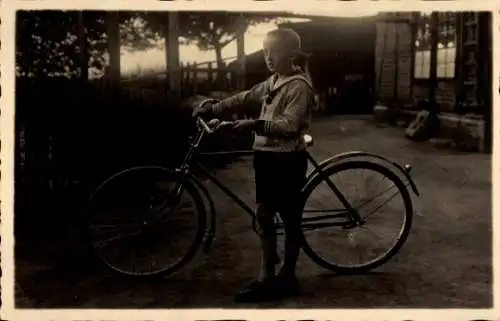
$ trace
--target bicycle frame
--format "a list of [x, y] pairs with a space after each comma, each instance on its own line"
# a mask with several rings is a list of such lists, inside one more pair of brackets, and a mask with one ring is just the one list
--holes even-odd
[[[175, 264], [167, 271], [171, 272], [180, 267], [193, 257], [199, 245], [203, 245], [203, 252], [207, 253], [210, 249], [215, 236], [216, 218], [215, 206], [208, 190], [198, 177], [191, 170], [192, 166], [196, 167], [207, 179], [215, 184], [222, 192], [228, 196], [252, 218], [252, 227], [256, 233], [256, 213], [249, 205], [221, 181], [198, 160], [196, 156], [230, 155], [253, 156], [253, 150], [237, 151], [209, 152], [199, 152], [198, 148], [204, 136], [213, 132], [203, 120], [198, 117], [198, 130], [194, 138], [190, 140], [190, 146], [180, 166], [174, 170], [157, 166], [141, 166], [127, 169], [114, 175], [101, 184], [96, 193], [110, 181], [123, 174], [138, 170], [159, 170], [169, 175], [164, 181], [175, 182], [173, 193], [169, 192], [162, 205], [158, 206], [149, 204], [147, 213], [152, 215], [141, 216], [140, 230], [144, 230], [145, 226], [164, 226], [156, 223], [168, 218], [172, 211], [180, 202], [184, 190], [189, 191], [195, 202], [198, 222], [203, 224], [198, 227], [196, 237], [189, 251], [179, 262]], [[397, 243], [381, 258], [356, 267], [348, 267], [332, 264], [324, 260], [311, 248], [306, 240], [305, 235], [301, 235], [302, 247], [305, 252], [315, 263], [337, 272], [356, 270], [371, 269], [384, 263], [398, 251], [408, 235], [413, 211], [408, 191], [403, 185], [404, 184], [389, 167], [367, 162], [363, 165], [358, 162], [354, 162], [345, 167], [337, 167], [340, 160], [345, 160], [357, 156], [371, 156], [388, 162], [402, 171], [407, 178], [409, 183], [414, 189], [415, 194], [419, 195], [409, 175], [412, 166], [406, 164], [404, 168], [380, 156], [362, 152], [353, 152], [336, 155], [318, 163], [308, 150], [306, 151], [307, 159], [313, 168], [306, 175], [306, 179], [302, 191], [302, 206], [319, 183], [325, 182], [342, 204], [344, 208], [320, 210], [326, 214], [302, 218], [301, 231], [326, 227], [337, 226], [349, 229], [363, 224], [359, 214], [347, 201], [341, 192], [326, 174], [336, 173], [345, 169], [371, 168], [392, 180], [402, 193], [406, 212], [404, 228], [401, 233]], [[283, 222], [276, 222], [276, 234], [281, 235], [280, 230], [284, 230]], [[118, 271], [128, 274], [134, 272], [124, 272], [120, 268], [116, 268], [105, 259], [103, 259], [107, 265]], [[312, 146], [312, 137], [304, 136], [307, 147]], [[306, 210], [303, 212], [319, 212], [319, 210]], [[334, 218], [338, 220], [325, 222], [319, 222]], [[162, 193], [166, 190], [162, 188], [158, 191]], [[279, 260], [279, 256], [276, 252], [277, 264]], [[153, 199], [157, 200], [155, 192]], [[153, 273], [163, 273], [159, 270]], [[168, 207], [168, 212], [163, 210]]]
[[[256, 215], [255, 211], [244, 201], [237, 195], [233, 192], [212, 173], [200, 162], [193, 158], [197, 155], [213, 156], [216, 155], [235, 155], [250, 156], [255, 152], [251, 150], [241, 151], [207, 152], [197, 153], [197, 150], [205, 134], [211, 134], [213, 132], [200, 117], [198, 120], [200, 126], [197, 134], [190, 146], [185, 158], [180, 166], [177, 170], [178, 173], [184, 174], [183, 178], [190, 173], [190, 169], [193, 161], [194, 160], [194, 166], [198, 168], [201, 172], [204, 175], [219, 188], [222, 192], [228, 196], [240, 207], [248, 214], [252, 217], [254, 225]], [[308, 221], [313, 221], [344, 216], [347, 214], [351, 216], [350, 225], [361, 225], [363, 222], [359, 214], [349, 203], [340, 191], [330, 179], [324, 175], [323, 168], [316, 161], [310, 153], [306, 151], [308, 161], [312, 164], [314, 169], [309, 174], [315, 173], [320, 175], [341, 202], [345, 209], [338, 211], [344, 214], [333, 214], [312, 218], [305, 218], [303, 221], [303, 227], [314, 228], [333, 226], [346, 226], [346, 222], [339, 222], [321, 223], [307, 224]], [[180, 185], [176, 188], [179, 194], [182, 190], [182, 179]], [[282, 226], [277, 227], [282, 229]]]

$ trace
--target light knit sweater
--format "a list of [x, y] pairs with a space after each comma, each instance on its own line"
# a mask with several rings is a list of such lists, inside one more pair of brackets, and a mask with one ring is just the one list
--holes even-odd
[[309, 129], [314, 98], [313, 88], [309, 76], [305, 73], [300, 72], [278, 81], [277, 75], [273, 75], [264, 81], [247, 90], [212, 105], [212, 111], [217, 114], [225, 110], [239, 107], [253, 101], [259, 102], [261, 106], [261, 112], [256, 124], [254, 145], [253, 150], [280, 152], [289, 152], [302, 150], [306, 148], [303, 135]]

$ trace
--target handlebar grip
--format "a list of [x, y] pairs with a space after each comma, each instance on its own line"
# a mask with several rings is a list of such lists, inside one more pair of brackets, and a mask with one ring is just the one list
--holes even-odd
[[201, 117], [197, 117], [197, 119], [199, 123], [207, 133], [212, 134], [214, 132]]

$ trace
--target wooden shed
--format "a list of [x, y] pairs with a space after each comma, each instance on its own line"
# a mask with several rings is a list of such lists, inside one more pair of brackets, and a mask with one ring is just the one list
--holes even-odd
[[[301, 36], [303, 49], [312, 55], [309, 60], [309, 70], [316, 90], [327, 110], [335, 113], [346, 112], [352, 113], [365, 112], [371, 112], [373, 106], [374, 62], [375, 36], [376, 29], [374, 16], [357, 18], [323, 17], [315, 17], [311, 21], [295, 23], [283, 23], [278, 26], [282, 28], [290, 28], [294, 30]], [[263, 52], [260, 50], [245, 56], [245, 73], [247, 88], [265, 79], [269, 75], [264, 60]]]
[[458, 126], [464, 128], [477, 143], [480, 150], [491, 150], [492, 78], [492, 15], [488, 12], [400, 12], [398, 13], [380, 13], [377, 21], [376, 62], [376, 115], [388, 110], [402, 117], [415, 114], [423, 108], [429, 108], [436, 111], [440, 120], [441, 129], [438, 135], [446, 137], [456, 135]]

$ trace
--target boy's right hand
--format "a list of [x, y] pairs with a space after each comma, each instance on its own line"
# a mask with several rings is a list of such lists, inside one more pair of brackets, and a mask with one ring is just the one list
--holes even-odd
[[203, 105], [204, 106], [194, 108], [192, 115], [194, 117], [200, 117], [209, 113], [212, 111], [212, 105], [209, 103], [207, 103]]
[[208, 122], [207, 123], [207, 124], [210, 128], [215, 129], [220, 125], [221, 121], [218, 119], [213, 119]]
[[222, 121], [218, 119], [211, 119], [207, 124], [208, 126], [214, 130], [217, 130], [226, 127], [231, 127], [233, 124], [233, 122], [227, 121]]

